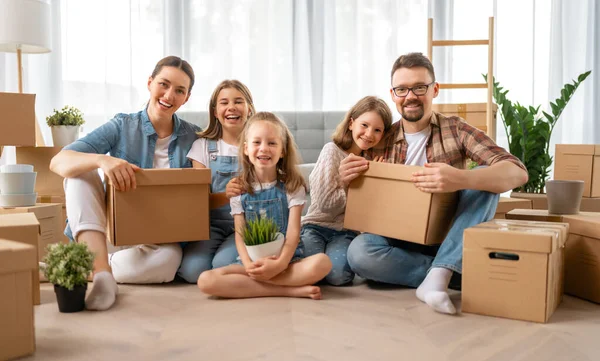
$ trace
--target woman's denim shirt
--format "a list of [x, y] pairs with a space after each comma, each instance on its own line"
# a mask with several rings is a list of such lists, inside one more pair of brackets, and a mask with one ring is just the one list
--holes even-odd
[[[123, 159], [142, 168], [152, 168], [156, 143], [158, 136], [149, 118], [146, 109], [136, 113], [128, 114], [118, 114], [107, 123], [96, 129], [84, 137], [63, 148], [65, 149], [84, 153], [109, 154], [113, 157]], [[186, 157], [193, 143], [197, 139], [196, 132], [200, 131], [200, 128], [173, 115], [174, 126], [168, 151], [169, 163], [171, 168], [191, 168], [191, 161]]]

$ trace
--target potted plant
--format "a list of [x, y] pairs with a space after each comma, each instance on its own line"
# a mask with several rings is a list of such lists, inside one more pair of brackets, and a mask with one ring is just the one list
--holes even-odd
[[243, 237], [247, 252], [252, 261], [255, 261], [261, 258], [279, 255], [285, 240], [284, 234], [280, 233], [277, 225], [271, 218], [265, 217], [259, 217], [254, 219], [247, 221], [246, 225], [241, 234]]
[[83, 311], [85, 305], [85, 296], [87, 288], [87, 280], [93, 268], [94, 254], [88, 249], [87, 244], [72, 242], [68, 243], [49, 244], [47, 248], [47, 254], [44, 259], [44, 276], [54, 285], [59, 311], [66, 313]]
[[[549, 153], [550, 140], [553, 129], [569, 101], [579, 86], [590, 74], [591, 70], [579, 75], [576, 81], [566, 84], [560, 92], [560, 97], [550, 103], [551, 114], [540, 110], [540, 106], [524, 106], [519, 103], [513, 103], [507, 97], [508, 90], [504, 90], [494, 78], [493, 87], [493, 97], [499, 108], [502, 121], [508, 138], [509, 152], [519, 158], [527, 168], [529, 179], [525, 185], [513, 190], [515, 192], [543, 194], [550, 167], [552, 163], [552, 158]], [[483, 75], [486, 80], [487, 76]]]
[[46, 118], [46, 122], [51, 128], [54, 146], [63, 147], [77, 140], [81, 125], [85, 123], [82, 112], [77, 108], [70, 106], [65, 106], [59, 111], [54, 108], [54, 113]]

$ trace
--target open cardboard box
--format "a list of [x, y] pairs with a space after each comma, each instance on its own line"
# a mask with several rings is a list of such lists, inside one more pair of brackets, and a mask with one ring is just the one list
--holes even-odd
[[562, 223], [504, 220], [497, 219], [464, 230], [462, 289], [462, 312], [545, 323], [561, 301], [563, 289], [564, 245], [567, 237], [569, 225]]
[[[555, 154], [554, 180], [584, 180], [584, 188], [583, 197], [600, 197], [600, 145], [582, 144], [557, 144]], [[596, 209], [591, 211], [600, 211], [600, 209]], [[582, 207], [583, 211], [588, 210]]]
[[125, 192], [115, 190], [110, 180], [107, 185], [107, 205], [108, 233], [111, 243], [116, 246], [144, 244], [155, 244], [205, 240], [210, 239], [209, 208], [209, 189], [211, 182], [211, 169], [146, 169], [136, 172], [137, 189]]
[[32, 354], [35, 350], [34, 316], [32, 292], [33, 286], [31, 274], [38, 266], [35, 247], [15, 241], [0, 239], [0, 351], [0, 360], [7, 360]]
[[538, 210], [516, 209], [507, 213], [507, 218], [547, 221], [554, 222], [564, 222], [570, 224], [569, 237], [566, 244], [565, 255], [565, 293], [594, 302], [600, 303], [600, 260], [600, 213], [594, 212], [582, 212], [576, 215], [561, 215], [549, 214], [547, 210]]
[[457, 193], [425, 193], [416, 188], [410, 180], [413, 172], [420, 170], [423, 167], [387, 163], [369, 162], [369, 168], [363, 175], [352, 181], [349, 187], [344, 224], [344, 228], [371, 233], [415, 243], [430, 245], [442, 243], [450, 227], [455, 213], [457, 202]]

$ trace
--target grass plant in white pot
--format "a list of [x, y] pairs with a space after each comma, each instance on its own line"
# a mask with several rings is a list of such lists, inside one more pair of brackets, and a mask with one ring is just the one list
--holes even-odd
[[248, 220], [242, 234], [248, 255], [252, 261], [271, 256], [279, 256], [285, 240], [285, 236], [279, 232], [279, 228], [272, 218], [264, 217]]
[[47, 125], [51, 127], [54, 147], [63, 147], [77, 140], [80, 132], [80, 126], [84, 124], [83, 113], [77, 108], [70, 106], [65, 106], [59, 111], [54, 108], [54, 113], [46, 118]]

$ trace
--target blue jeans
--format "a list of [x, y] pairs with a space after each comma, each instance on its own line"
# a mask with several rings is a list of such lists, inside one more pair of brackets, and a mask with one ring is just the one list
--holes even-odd
[[238, 254], [235, 243], [235, 234], [218, 227], [211, 225], [210, 240], [191, 242], [182, 245], [184, 257], [183, 258], [177, 274], [187, 282], [192, 283], [196, 283], [200, 274], [205, 271], [229, 265], [236, 261]]
[[461, 190], [459, 194], [457, 210], [452, 226], [442, 244], [434, 247], [417, 244], [367, 233], [359, 235], [350, 245], [348, 251], [348, 261], [351, 268], [356, 274], [364, 278], [376, 281], [412, 287], [418, 287], [426, 277], [428, 270], [432, 267], [440, 267], [449, 269], [457, 273], [462, 273], [463, 231], [467, 228], [490, 220], [494, 217], [498, 202], [499, 194], [473, 190]]
[[320, 253], [325, 253], [330, 259], [332, 263], [332, 269], [325, 279], [329, 284], [337, 286], [343, 285], [352, 282], [355, 275], [348, 264], [347, 251], [352, 241], [359, 233], [348, 230], [337, 231], [333, 229], [312, 224], [307, 224], [302, 227], [300, 237], [305, 249], [305, 257], [311, 256]]

